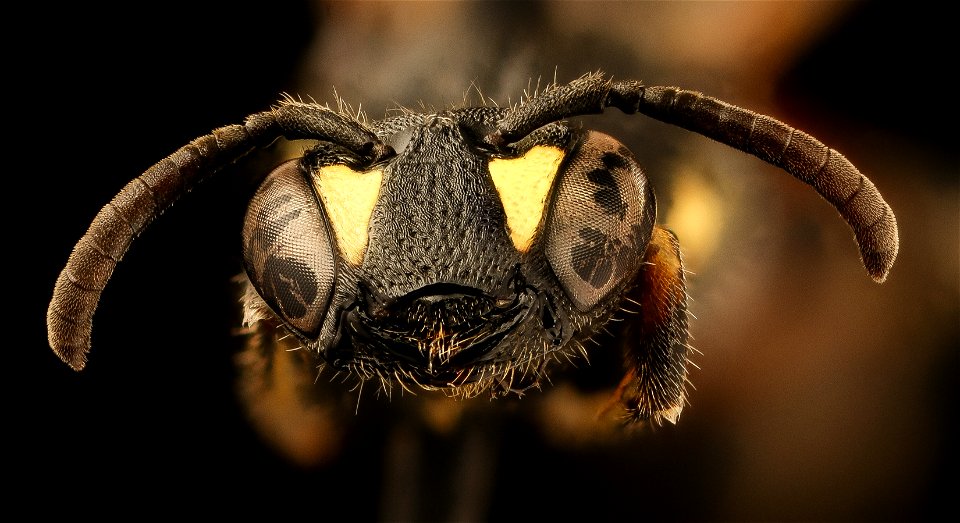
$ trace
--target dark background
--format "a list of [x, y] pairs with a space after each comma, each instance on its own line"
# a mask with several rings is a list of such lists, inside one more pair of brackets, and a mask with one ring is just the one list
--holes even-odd
[[[5, 456], [9, 500], [29, 500], [34, 515], [63, 510], [95, 514], [288, 515], [351, 520], [401, 519], [798, 520], [919, 520], [955, 514], [954, 492], [957, 343], [960, 338], [960, 228], [956, 111], [946, 76], [955, 55], [946, 12], [877, 3], [286, 3], [281, 7], [175, 3], [138, 4], [131, 9], [73, 6], [9, 17], [24, 36], [7, 42], [8, 160], [6, 222], [15, 233], [8, 247], [8, 404], [12, 407]], [[46, 343], [45, 314], [56, 276], [96, 212], [128, 181], [189, 140], [266, 108], [284, 92], [333, 103], [333, 89], [375, 119], [395, 105], [444, 107], [460, 102], [472, 83], [500, 104], [516, 100], [531, 79], [567, 81], [599, 68], [615, 76], [694, 89], [772, 115], [805, 130], [847, 155], [881, 190], [900, 220], [901, 254], [886, 284], [873, 284], [860, 265], [848, 228], [813, 191], [755, 159], [659, 122], [613, 112], [584, 121], [618, 135], [647, 166], [661, 201], [660, 220], [678, 232], [690, 271], [695, 358], [689, 404], [677, 424], [629, 439], [578, 441], [507, 403], [502, 419], [482, 420], [483, 430], [438, 434], [405, 425], [399, 406], [365, 396], [355, 428], [340, 456], [322, 467], [303, 469], [287, 463], [256, 436], [234, 398], [232, 356], [238, 350], [236, 290], [230, 280], [240, 271], [240, 231], [245, 203], [256, 181], [241, 165], [202, 185], [146, 230], [117, 269], [96, 314], [88, 369], [77, 374], [57, 359]], [[480, 486], [458, 481], [458, 458], [490, 471]], [[409, 471], [396, 465], [403, 452], [418, 457]]]

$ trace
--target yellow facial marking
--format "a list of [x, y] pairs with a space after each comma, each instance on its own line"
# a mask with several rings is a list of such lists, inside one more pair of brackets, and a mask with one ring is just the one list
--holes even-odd
[[543, 217], [549, 191], [558, 172], [564, 153], [560, 148], [548, 146], [535, 146], [522, 156], [514, 159], [493, 159], [489, 165], [489, 170], [505, 211], [509, 232], [515, 248], [520, 252], [526, 252], [530, 246]]
[[368, 228], [371, 215], [378, 198], [383, 173], [379, 170], [357, 172], [344, 165], [333, 165], [320, 168], [313, 178], [314, 189], [321, 198], [338, 245], [348, 261], [358, 266], [362, 261], [368, 243]]

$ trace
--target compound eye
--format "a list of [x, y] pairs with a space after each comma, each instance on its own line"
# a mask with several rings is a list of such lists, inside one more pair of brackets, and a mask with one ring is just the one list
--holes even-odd
[[642, 169], [628, 149], [610, 136], [592, 131], [586, 134], [558, 177], [545, 230], [545, 255], [565, 292], [580, 312], [588, 312], [614, 293], [620, 294], [633, 281], [642, 264], [645, 250], [650, 238], [656, 215], [655, 198]]
[[268, 176], [258, 189], [247, 210], [243, 233], [245, 266], [248, 276], [263, 300], [286, 324], [307, 337], [315, 337], [320, 328], [332, 293], [335, 276], [335, 251], [325, 224], [323, 212], [309, 183], [299, 167], [299, 160], [292, 160], [281, 165]]

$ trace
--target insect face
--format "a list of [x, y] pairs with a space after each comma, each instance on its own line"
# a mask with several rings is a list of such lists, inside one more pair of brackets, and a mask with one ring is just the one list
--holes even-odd
[[300, 159], [283, 164], [267, 178], [250, 205], [244, 230], [246, 270], [259, 296], [301, 341], [334, 367], [379, 380], [387, 388], [396, 382], [468, 397], [490, 389], [497, 393], [537, 385], [548, 363], [560, 355], [575, 356], [580, 342], [617, 309], [620, 299], [636, 278], [655, 220], [655, 200], [641, 168], [628, 150], [611, 137], [595, 132], [574, 131], [562, 124], [550, 124], [513, 147], [496, 150], [483, 142], [481, 132], [504, 115], [501, 109], [468, 109], [433, 115], [407, 115], [374, 124], [383, 142], [396, 145], [396, 154], [369, 169], [357, 169], [358, 160], [333, 144], [321, 143]]
[[[621, 348], [625, 373], [613, 397], [629, 421], [676, 420], [684, 403], [688, 348], [684, 269], [676, 236], [655, 223], [656, 205], [652, 190], [634, 156], [612, 137], [567, 126], [565, 119], [614, 107], [630, 114], [639, 112], [702, 134], [777, 165], [820, 193], [852, 227], [866, 271], [878, 282], [884, 280], [898, 253], [898, 227], [892, 212], [873, 184], [836, 150], [776, 120], [691, 91], [612, 80], [594, 73], [563, 86], [554, 86], [511, 108], [465, 108], [433, 114], [408, 114], [368, 124], [318, 105], [287, 100], [272, 110], [251, 115], [244, 124], [221, 127], [183, 147], [128, 184], [99, 214], [73, 251], [56, 284], [47, 317], [50, 347], [77, 371], [86, 364], [94, 311], [114, 268], [132, 242], [162, 211], [206, 176], [279, 138], [315, 140], [319, 145], [270, 173], [251, 201], [243, 229], [244, 264], [250, 285], [246, 293], [245, 320], [258, 339], [279, 345], [278, 329], [295, 334], [314, 366], [330, 365], [363, 381], [375, 379], [388, 391], [392, 387], [438, 389], [455, 396], [518, 391], [541, 382], [550, 362], [583, 352], [582, 340], [602, 330], [628, 293], [636, 311], [633, 333]], [[268, 375], [256, 383], [283, 381]], [[271, 365], [249, 365], [258, 372]]]

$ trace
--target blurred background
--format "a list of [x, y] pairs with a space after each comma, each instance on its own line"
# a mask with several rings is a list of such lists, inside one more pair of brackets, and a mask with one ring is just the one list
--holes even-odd
[[[8, 109], [15, 119], [7, 153], [27, 160], [29, 169], [8, 177], [11, 274], [8, 401], [13, 413], [5, 459], [14, 502], [31, 492], [51, 501], [31, 506], [34, 515], [65, 509], [100, 514], [299, 515], [336, 520], [505, 520], [565, 518], [599, 520], [924, 520], [955, 512], [957, 372], [960, 323], [960, 160], [957, 153], [956, 106], [946, 88], [954, 40], [942, 7], [865, 2], [308, 2], [256, 4], [159, 2], [112, 8], [77, 4], [54, 9], [31, 6], [9, 21], [25, 35], [6, 45]], [[678, 424], [621, 438], [592, 433], [585, 413], [596, 391], [574, 381], [516, 400], [485, 401], [457, 423], [409, 414], [430, 399], [346, 395], [358, 409], [336, 452], [322, 465], [302, 468], [282, 458], [251, 429], [235, 396], [233, 357], [240, 347], [235, 276], [240, 270], [240, 234], [245, 204], [271, 158], [257, 156], [198, 187], [145, 232], [116, 271], [96, 314], [88, 370], [75, 374], [46, 345], [45, 314], [55, 278], [94, 215], [125, 183], [191, 139], [269, 107], [284, 93], [333, 104], [335, 93], [376, 120], [397, 106], [447, 108], [482, 95], [502, 105], [555, 79], [562, 84], [597, 69], [619, 78], [694, 89], [786, 121], [842, 152], [876, 184], [899, 218], [901, 250], [887, 283], [876, 285], [861, 266], [851, 232], [834, 209], [809, 188], [758, 159], [642, 116], [608, 112], [582, 121], [616, 136], [635, 152], [659, 194], [661, 223], [678, 233], [689, 271], [694, 357], [688, 403]], [[596, 369], [606, 361], [603, 345], [592, 348]]]

